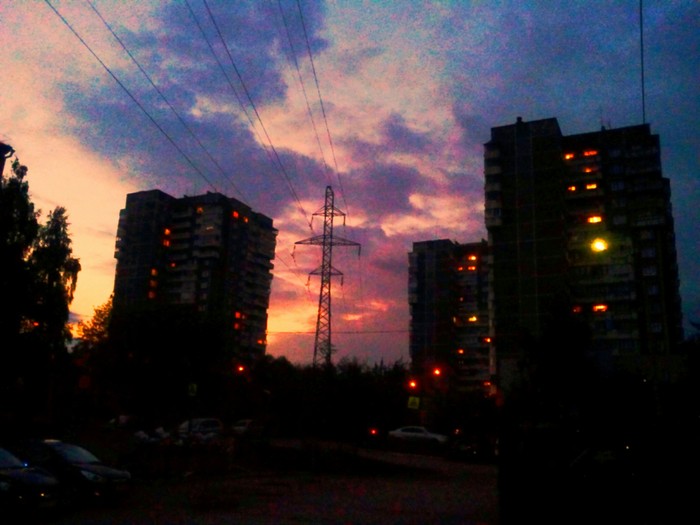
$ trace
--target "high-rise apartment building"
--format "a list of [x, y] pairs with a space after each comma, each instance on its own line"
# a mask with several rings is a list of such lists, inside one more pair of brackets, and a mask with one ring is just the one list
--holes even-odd
[[271, 219], [254, 211], [246, 204], [218, 193], [175, 198], [159, 190], [151, 190], [128, 194], [125, 208], [120, 212], [115, 255], [117, 261], [113, 300], [115, 311], [136, 308], [180, 305], [200, 319], [215, 323], [221, 331], [226, 348], [243, 359], [252, 359], [265, 354], [268, 308], [277, 231]]
[[438, 379], [447, 383], [452, 393], [466, 393], [488, 388], [490, 373], [488, 327], [488, 271], [486, 242], [463, 244], [444, 239], [414, 243], [409, 259], [410, 353], [414, 372], [429, 378], [436, 369], [444, 376]]
[[519, 118], [515, 124], [492, 128], [490, 141], [485, 144], [485, 218], [491, 254], [490, 323], [500, 383], [508, 385], [527, 351], [523, 341], [537, 341], [549, 327], [558, 310], [567, 309], [590, 329], [589, 356], [602, 374], [626, 374], [665, 382], [673, 373], [674, 351], [683, 338], [679, 284], [669, 180], [662, 175], [659, 140], [647, 124], [567, 136], [563, 135], [555, 118], [526, 122]]

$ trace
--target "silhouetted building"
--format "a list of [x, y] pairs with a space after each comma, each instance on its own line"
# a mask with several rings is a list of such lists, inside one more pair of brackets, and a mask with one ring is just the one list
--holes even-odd
[[556, 118], [525, 122], [519, 118], [515, 124], [492, 128], [490, 141], [485, 144], [485, 219], [491, 253], [491, 331], [501, 385], [508, 386], [542, 339], [564, 313], [588, 328], [588, 356], [605, 376], [621, 374], [665, 382], [673, 376], [674, 353], [683, 336], [679, 284], [669, 180], [662, 176], [658, 135], [652, 135], [648, 124], [567, 136], [562, 135]]
[[246, 204], [218, 193], [175, 198], [159, 190], [151, 190], [128, 194], [125, 208], [120, 212], [115, 255], [117, 261], [113, 303], [115, 312], [136, 309], [180, 306], [199, 319], [212, 323], [221, 330], [226, 348], [243, 359], [259, 357], [265, 353], [268, 308], [277, 231], [271, 219], [254, 211]]
[[[413, 371], [423, 377], [423, 381], [440, 381], [453, 394], [482, 390], [489, 387], [490, 374], [488, 328], [488, 271], [486, 242], [463, 244], [444, 239], [414, 243], [409, 258], [410, 353]], [[437, 368], [440, 372], [440, 377], [431, 377]]]

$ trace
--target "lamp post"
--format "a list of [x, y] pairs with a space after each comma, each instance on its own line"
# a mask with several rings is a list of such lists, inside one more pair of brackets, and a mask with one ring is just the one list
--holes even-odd
[[10, 158], [15, 152], [15, 151], [11, 146], [4, 143], [0, 142], [0, 177], [4, 172], [4, 168], [6, 159]]

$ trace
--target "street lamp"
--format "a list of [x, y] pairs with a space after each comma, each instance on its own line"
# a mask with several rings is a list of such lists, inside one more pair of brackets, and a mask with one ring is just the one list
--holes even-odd
[[591, 242], [590, 246], [592, 251], [597, 252], [602, 252], [608, 249], [608, 242], [605, 240], [601, 238], [596, 238]]
[[10, 158], [16, 151], [9, 145], [0, 142], [0, 177], [4, 172], [4, 167], [6, 159]]

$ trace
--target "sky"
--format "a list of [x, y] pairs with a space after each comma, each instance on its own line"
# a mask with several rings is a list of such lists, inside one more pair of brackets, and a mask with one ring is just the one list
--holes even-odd
[[[336, 360], [351, 357], [367, 363], [408, 361], [409, 309], [407, 300], [408, 256], [413, 242], [444, 238], [466, 244], [486, 238], [483, 214], [483, 144], [489, 140], [491, 127], [556, 116], [565, 135], [646, 123], [661, 139], [663, 171], [671, 182], [686, 336], [694, 332], [687, 321], [700, 322], [698, 235], [700, 188], [700, 1], [645, 0], [642, 45], [638, 0], [446, 1], [273, 0], [239, 1], [0, 0], [0, 140], [13, 146], [20, 161], [28, 166], [31, 197], [44, 216], [57, 205], [67, 208], [74, 253], [83, 265], [71, 311], [74, 320], [87, 319], [112, 293], [115, 266], [114, 245], [119, 212], [130, 192], [157, 188], [176, 197], [218, 191], [242, 201], [273, 219], [278, 235], [268, 326], [268, 353], [302, 364], [312, 361], [320, 280], [307, 274], [321, 265], [321, 247], [294, 244], [323, 231], [323, 218], [313, 214], [323, 208], [326, 186], [333, 187], [336, 207], [346, 214], [335, 218], [334, 234], [361, 244], [361, 248], [335, 247], [332, 265], [344, 274], [332, 280], [332, 339]], [[644, 51], [644, 105], [642, 101], [642, 46]]]

